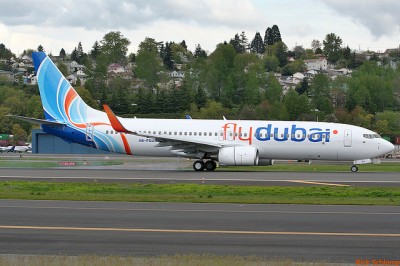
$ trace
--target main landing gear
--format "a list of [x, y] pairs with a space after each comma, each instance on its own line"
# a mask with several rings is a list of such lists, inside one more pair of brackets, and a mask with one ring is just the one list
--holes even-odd
[[209, 160], [205, 162], [202, 160], [198, 160], [193, 163], [193, 169], [196, 171], [201, 171], [205, 170], [210, 171], [214, 171], [216, 169], [217, 165], [215, 161], [213, 160]]
[[357, 172], [358, 170], [358, 169], [357, 165], [352, 165], [351, 168], [351, 172]]

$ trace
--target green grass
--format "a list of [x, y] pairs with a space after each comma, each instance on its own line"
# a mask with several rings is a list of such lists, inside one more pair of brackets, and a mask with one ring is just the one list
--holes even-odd
[[119, 165], [124, 163], [121, 161], [113, 160], [91, 161], [84, 161], [68, 159], [60, 160], [61, 159], [55, 160], [34, 160], [28, 159], [30, 160], [20, 159], [14, 159], [12, 160], [0, 160], [0, 167], [15, 168], [46, 168], [61, 167], [63, 166], [59, 163], [64, 161], [69, 162], [75, 162], [75, 166], [70, 166], [68, 167], [89, 166], [94, 166], [115, 165]]
[[400, 188], [396, 187], [382, 188], [358, 187], [338, 187], [318, 186], [288, 187], [208, 185], [204, 184], [113, 184], [91, 183], [69, 183], [18, 181], [5, 181], [0, 183], [0, 199], [20, 199], [94, 201], [174, 202], [217, 203], [238, 203], [259, 204], [263, 203], [274, 204], [335, 204], [358, 205], [400, 205]]
[[[319, 164], [321, 163], [315, 164], [299, 163], [285, 163], [275, 164], [271, 166], [243, 166], [221, 167], [217, 170], [240, 171], [276, 171], [299, 172], [349, 172], [350, 170], [351, 163], [345, 164]], [[364, 164], [358, 166], [360, 172], [400, 172], [400, 163], [383, 163], [379, 164]]]
[[296, 262], [286, 259], [271, 259], [252, 256], [220, 256], [209, 254], [203, 254], [199, 255], [195, 254], [178, 255], [180, 254], [172, 256], [162, 255], [154, 257], [146, 257], [100, 256], [91, 255], [75, 256], [63, 256], [29, 255], [0, 255], [0, 266], [40, 266], [44, 265], [57, 266], [71, 265], [80, 266], [89, 266], [93, 265], [98, 266], [107, 266], [111, 265], [115, 266], [132, 265], [150, 265], [154, 266], [163, 265], [171, 265], [184, 266], [188, 265], [195, 266], [211, 265], [216, 266], [270, 266], [295, 266], [316, 266], [331, 265], [330, 263], [318, 262]]

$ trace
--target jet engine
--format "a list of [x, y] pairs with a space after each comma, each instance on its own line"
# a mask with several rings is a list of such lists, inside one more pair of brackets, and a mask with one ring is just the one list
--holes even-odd
[[259, 154], [258, 150], [254, 147], [250, 146], [238, 146], [234, 147], [225, 147], [220, 149], [218, 155], [218, 160], [220, 164], [228, 166], [253, 166], [258, 165], [259, 158]]

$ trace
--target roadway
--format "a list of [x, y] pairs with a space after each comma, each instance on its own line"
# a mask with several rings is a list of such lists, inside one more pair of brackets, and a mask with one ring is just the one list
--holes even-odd
[[321, 206], [299, 205], [260, 205], [223, 204], [157, 203], [84, 202], [53, 201], [0, 200], [0, 254], [15, 254], [76, 255], [87, 254], [135, 256], [157, 256], [161, 254], [183, 254], [192, 253], [201, 254], [208, 253], [220, 255], [254, 255], [269, 258], [284, 258], [296, 261], [318, 261], [355, 263], [357, 259], [375, 259], [400, 260], [400, 207], [376, 206]]
[[218, 184], [243, 185], [295, 186], [313, 186], [318, 185], [341, 186], [360, 186], [383, 187], [388, 186], [393, 187], [400, 186], [400, 173], [364, 172], [353, 173], [349, 172], [319, 173], [279, 172], [246, 172], [242, 171], [238, 172], [229, 171], [201, 172], [195, 172], [192, 170], [157, 169], [149, 170], [142, 170], [138, 168], [122, 166], [120, 167], [115, 167], [73, 168], [48, 168], [44, 169], [30, 168], [2, 168], [0, 174], [0, 181], [11, 180], [32, 180], [37, 181], [42, 180], [60, 182], [96, 182], [119, 183], [195, 183]]

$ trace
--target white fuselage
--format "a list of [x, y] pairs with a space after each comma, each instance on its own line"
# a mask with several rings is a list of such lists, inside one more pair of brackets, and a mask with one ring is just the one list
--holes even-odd
[[[134, 119], [120, 118], [121, 122], [125, 125], [127, 129], [139, 135], [126, 134], [132, 155], [157, 156], [169, 156], [184, 155], [179, 153], [179, 147], [173, 147], [166, 145], [160, 145], [158, 139], [171, 139], [175, 142], [180, 141], [186, 143], [182, 146], [187, 149], [190, 142], [195, 146], [208, 146], [203, 148], [208, 152], [213, 153], [218, 152], [218, 147], [213, 147], [209, 144], [223, 147], [236, 146], [253, 146], [258, 149], [260, 159], [327, 160], [357, 160], [374, 158], [393, 150], [393, 145], [380, 137], [374, 132], [364, 128], [345, 124], [314, 122], [299, 122], [283, 121], [209, 120], [183, 119], [179, 120], [167, 119]], [[93, 131], [100, 131], [108, 136], [112, 136], [118, 139], [118, 134], [109, 126], [100, 126]], [[125, 153], [124, 149], [115, 149], [112, 151]], [[201, 157], [194, 154], [187, 154], [187, 157]]]

